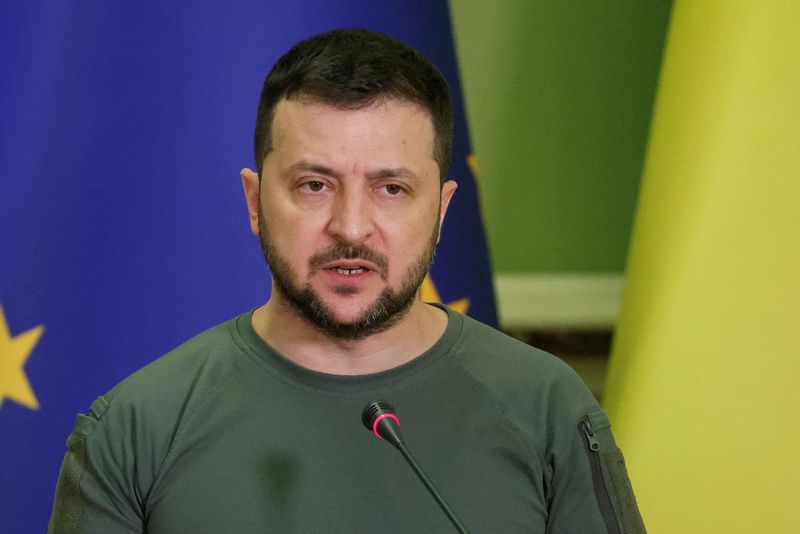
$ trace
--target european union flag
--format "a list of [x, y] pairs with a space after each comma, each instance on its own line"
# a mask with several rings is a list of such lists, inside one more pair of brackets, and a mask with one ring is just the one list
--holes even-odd
[[335, 27], [363, 27], [387, 33], [419, 49], [437, 65], [448, 80], [455, 100], [456, 133], [450, 177], [459, 182], [434, 266], [423, 292], [490, 324], [496, 324], [493, 291], [475, 184], [467, 161], [470, 152], [446, 1], [419, 0], [399, 2], [345, 1], [312, 1], [299, 2], [151, 3], [108, 2], [12, 3], [4, 5], [0, 22], [0, 180], [0, 512], [0, 532], [41, 532], [46, 529], [64, 444], [77, 414], [121, 379], [198, 332], [264, 302], [270, 287], [258, 242], [250, 235], [238, 170], [252, 163], [251, 138], [262, 79], [276, 59], [298, 40]]

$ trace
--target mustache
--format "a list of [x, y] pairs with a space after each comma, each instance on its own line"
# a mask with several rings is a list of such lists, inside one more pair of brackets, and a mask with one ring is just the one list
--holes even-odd
[[365, 260], [375, 265], [378, 269], [381, 276], [386, 279], [388, 268], [388, 259], [384, 255], [379, 253], [364, 245], [348, 245], [339, 243], [329, 248], [314, 255], [309, 260], [309, 271], [313, 273], [319, 270], [322, 266], [335, 260], [344, 259], [348, 260], [361, 259]]

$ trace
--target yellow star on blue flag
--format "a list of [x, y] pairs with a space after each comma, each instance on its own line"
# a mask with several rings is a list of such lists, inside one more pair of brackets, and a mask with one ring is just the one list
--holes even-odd
[[2, 306], [0, 306], [0, 409], [7, 398], [33, 410], [39, 409], [39, 403], [24, 371], [24, 366], [45, 328], [40, 325], [12, 338]]
[[[429, 302], [442, 303], [442, 301], [438, 291], [429, 273], [425, 278], [420, 289], [421, 293], [421, 297], [424, 302]], [[446, 303], [447, 307], [457, 312], [464, 314], [468, 312], [470, 302], [470, 298], [463, 298], [450, 302]]]

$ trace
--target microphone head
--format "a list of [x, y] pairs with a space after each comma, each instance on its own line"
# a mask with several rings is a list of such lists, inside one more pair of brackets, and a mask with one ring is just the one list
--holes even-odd
[[362, 415], [362, 422], [366, 428], [380, 438], [388, 441], [397, 447], [403, 442], [399, 427], [401, 423], [395, 413], [395, 408], [387, 402], [382, 400], [376, 400], [368, 403], [363, 410]]

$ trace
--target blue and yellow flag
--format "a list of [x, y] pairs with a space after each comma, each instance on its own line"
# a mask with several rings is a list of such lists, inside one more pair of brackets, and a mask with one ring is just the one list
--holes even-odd
[[109, 3], [105, 2], [15, 3], [3, 6], [0, 22], [0, 206], [0, 532], [44, 532], [50, 512], [58, 470], [76, 414], [126, 376], [198, 332], [264, 302], [270, 288], [258, 242], [250, 235], [238, 170], [252, 165], [251, 143], [258, 97], [264, 76], [276, 59], [298, 40], [335, 27], [364, 27], [390, 34], [416, 47], [436, 63], [449, 81], [455, 101], [456, 129], [451, 177], [461, 184], [451, 205], [438, 255], [424, 292], [491, 324], [496, 322], [490, 273], [474, 180], [466, 160], [470, 154], [446, 1], [350, 2]]

